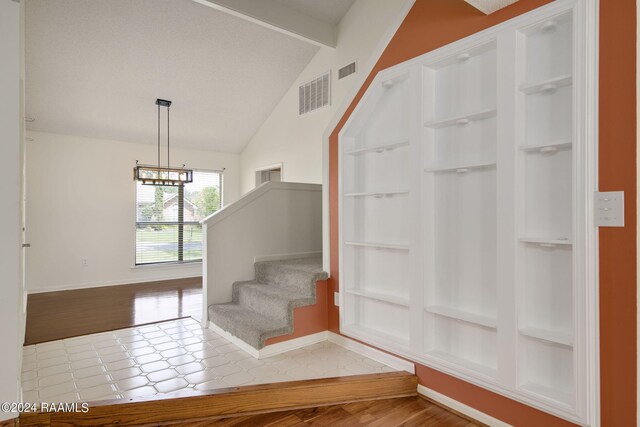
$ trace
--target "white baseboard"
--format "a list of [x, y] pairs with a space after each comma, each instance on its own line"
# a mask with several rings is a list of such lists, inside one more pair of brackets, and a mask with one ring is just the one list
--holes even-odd
[[379, 350], [360, 343], [351, 339], [334, 333], [329, 331], [325, 331], [305, 336], [266, 346], [262, 349], [258, 350], [242, 340], [209, 321], [208, 328], [215, 332], [255, 358], [260, 359], [266, 358], [301, 348], [320, 342], [327, 340], [342, 347], [361, 355], [384, 364], [392, 368], [415, 374], [415, 366], [413, 363]]
[[284, 254], [265, 255], [255, 256], [254, 258], [254, 262], [274, 261], [295, 259], [313, 257], [318, 257], [322, 256], [322, 251], [318, 251], [316, 252], [307, 252]]
[[442, 394], [428, 388], [422, 385], [418, 385], [418, 393], [421, 395], [441, 404], [446, 407], [456, 411], [484, 424], [493, 427], [513, 427], [511, 425], [471, 407]]
[[224, 338], [233, 344], [237, 346], [255, 358], [259, 358], [259, 351], [240, 339], [216, 325], [210, 321], [208, 323], [208, 328]]
[[258, 350], [253, 347], [239, 338], [224, 330], [209, 320], [208, 327], [212, 330], [257, 359], [263, 359], [310, 345], [327, 340], [327, 331], [320, 332], [315, 334], [305, 336], [266, 346], [262, 349]]
[[268, 357], [305, 347], [316, 343], [326, 341], [327, 337], [328, 331], [323, 331], [321, 332], [301, 337], [266, 346], [259, 351], [259, 359]]
[[328, 340], [349, 350], [384, 364], [398, 370], [406, 371], [412, 374], [415, 374], [415, 367], [414, 363], [408, 361], [356, 341], [338, 334], [332, 332], [328, 332]]

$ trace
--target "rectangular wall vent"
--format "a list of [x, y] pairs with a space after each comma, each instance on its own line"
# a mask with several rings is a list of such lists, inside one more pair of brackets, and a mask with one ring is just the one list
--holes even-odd
[[355, 73], [356, 71], [356, 63], [355, 61], [343, 67], [338, 70], [338, 79], [341, 79]]
[[310, 112], [321, 108], [330, 105], [330, 72], [328, 72], [313, 80], [299, 86], [299, 115], [303, 115]]

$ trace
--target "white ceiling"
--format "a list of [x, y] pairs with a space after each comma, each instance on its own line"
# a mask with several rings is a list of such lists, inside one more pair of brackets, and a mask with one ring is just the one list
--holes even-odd
[[[171, 145], [229, 152], [241, 151], [319, 48], [311, 44], [188, 0], [26, 0], [26, 114], [36, 120], [27, 129], [127, 141], [156, 143], [157, 111], [154, 102], [157, 97], [171, 100]], [[279, 0], [301, 8], [309, 7], [308, 14], [320, 19], [334, 21], [351, 0]]]
[[356, 0], [275, 0], [279, 3], [311, 17], [331, 25], [337, 25], [342, 18], [347, 12], [355, 1]]

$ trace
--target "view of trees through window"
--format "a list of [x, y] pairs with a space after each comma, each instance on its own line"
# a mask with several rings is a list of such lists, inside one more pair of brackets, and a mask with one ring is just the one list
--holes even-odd
[[190, 261], [202, 260], [202, 228], [199, 222], [221, 208], [221, 176], [220, 172], [194, 171], [193, 182], [180, 187], [150, 186], [137, 183], [136, 257], [136, 264]]

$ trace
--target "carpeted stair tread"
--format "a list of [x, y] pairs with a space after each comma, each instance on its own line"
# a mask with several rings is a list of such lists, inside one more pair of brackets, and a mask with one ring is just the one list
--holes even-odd
[[315, 295], [312, 296], [279, 287], [264, 284], [253, 281], [237, 282], [233, 284], [233, 302], [250, 308], [266, 316], [276, 318], [292, 324], [293, 309], [299, 307], [315, 304]]
[[327, 273], [322, 270], [322, 259], [319, 257], [305, 258], [288, 260], [256, 262], [254, 266], [255, 270], [255, 280], [259, 282], [293, 290], [311, 295], [315, 295], [315, 285], [318, 280], [324, 280], [328, 278]]
[[284, 335], [292, 332], [292, 328], [284, 321], [265, 316], [246, 307], [233, 303], [216, 304], [209, 307], [209, 315], [212, 322], [224, 330], [239, 338], [248, 344], [257, 349], [263, 348], [266, 339], [276, 336]]
[[293, 333], [294, 316], [294, 308], [316, 304], [316, 281], [327, 279], [328, 275], [322, 269], [322, 257], [309, 257], [288, 260], [256, 262], [254, 266], [255, 272], [255, 280], [234, 282], [232, 290], [232, 303], [214, 304], [209, 307], [210, 321], [257, 349], [262, 349], [267, 338]]

